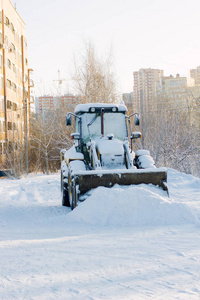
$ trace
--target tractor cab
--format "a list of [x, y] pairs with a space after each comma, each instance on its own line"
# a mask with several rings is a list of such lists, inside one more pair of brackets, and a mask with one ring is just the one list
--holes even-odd
[[[75, 132], [71, 136], [75, 141], [75, 146], [78, 152], [83, 152], [86, 161], [90, 160], [89, 159], [88, 154], [88, 148], [91, 141], [95, 141], [98, 146], [104, 151], [106, 150], [101, 146], [109, 143], [110, 147], [112, 143], [113, 147], [119, 144], [123, 145], [123, 142], [128, 139], [128, 133], [126, 121], [126, 113], [127, 109], [124, 105], [108, 104], [91, 104], [81, 104], [76, 107], [74, 114], [71, 113], [67, 115], [66, 120], [67, 125], [71, 125], [71, 115], [75, 116]], [[112, 142], [106, 142], [111, 140]], [[118, 143], [116, 144], [117, 139]]]

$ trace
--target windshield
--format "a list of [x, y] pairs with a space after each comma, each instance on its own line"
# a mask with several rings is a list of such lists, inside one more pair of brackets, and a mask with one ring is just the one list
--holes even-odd
[[[107, 134], [114, 134], [114, 138], [120, 139], [120, 140], [124, 141], [127, 136], [127, 132], [125, 116], [123, 113], [113, 113], [105, 112], [104, 115], [104, 135], [107, 136]], [[101, 117], [100, 113], [86, 113], [82, 115], [81, 114], [82, 122], [82, 133], [83, 141], [86, 142], [90, 139], [89, 138], [101, 137]], [[80, 132], [80, 126], [77, 119], [76, 126], [76, 131]]]

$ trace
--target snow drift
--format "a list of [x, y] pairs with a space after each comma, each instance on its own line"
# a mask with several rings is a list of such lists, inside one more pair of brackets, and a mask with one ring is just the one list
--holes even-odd
[[30, 175], [26, 178], [19, 180], [0, 180], [0, 255], [1, 259], [0, 282], [0, 299], [31, 299], [35, 300], [60, 299], [78, 300], [147, 299], [199, 299], [200, 291], [200, 258], [200, 237], [199, 232], [200, 208], [200, 179], [172, 170], [168, 170], [168, 181], [170, 198], [166, 197], [164, 192], [160, 189], [149, 185], [123, 187], [117, 185], [110, 189], [99, 187], [88, 194], [85, 202], [79, 203], [78, 207], [73, 211], [61, 205], [60, 184], [60, 174], [35, 176]]
[[167, 225], [176, 225], [199, 222], [196, 213], [185, 203], [178, 202], [166, 196], [166, 192], [154, 186], [141, 184], [137, 186], [122, 186], [116, 185], [112, 188], [99, 187], [90, 192], [87, 198], [83, 203], [79, 203], [78, 207], [73, 211], [72, 211], [68, 217], [69, 220], [75, 222], [101, 226], [144, 226]]
[[85, 196], [85, 201], [79, 202], [78, 206], [73, 210], [61, 206], [60, 179], [60, 175], [38, 176], [34, 177], [30, 175], [26, 178], [19, 180], [6, 180], [2, 181], [4, 186], [0, 185], [0, 206], [1, 210], [0, 214], [1, 218], [0, 223], [4, 226], [9, 223], [9, 226], [18, 227], [22, 230], [24, 223], [29, 224], [27, 230], [31, 228], [44, 226], [50, 222], [55, 225], [55, 229], [64, 224], [68, 227], [70, 223], [81, 225], [107, 227], [111, 226], [119, 227], [160, 226], [190, 224], [199, 224], [200, 216], [200, 179], [192, 176], [168, 169], [168, 184], [170, 197], [167, 197], [166, 192], [159, 188], [152, 185], [147, 185], [143, 184], [139, 185], [123, 186], [116, 185], [111, 188], [99, 187], [89, 192]]

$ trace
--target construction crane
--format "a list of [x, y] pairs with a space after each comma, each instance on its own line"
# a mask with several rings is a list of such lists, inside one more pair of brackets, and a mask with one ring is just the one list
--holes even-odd
[[59, 99], [61, 97], [62, 87], [63, 80], [64, 81], [67, 79], [61, 79], [60, 76], [60, 70], [58, 70], [58, 79], [57, 80], [53, 80], [53, 81], [57, 81], [58, 83], [58, 91]]

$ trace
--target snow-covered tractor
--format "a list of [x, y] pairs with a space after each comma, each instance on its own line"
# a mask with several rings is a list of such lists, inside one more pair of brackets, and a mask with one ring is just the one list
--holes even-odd
[[134, 151], [133, 145], [136, 140], [141, 137], [141, 133], [137, 131], [131, 132], [131, 123], [130, 118], [135, 116], [135, 126], [139, 125], [139, 116], [137, 112], [129, 116], [126, 115], [127, 109], [125, 105], [108, 104], [100, 103], [91, 103], [87, 104], [80, 104], [76, 106], [74, 113], [69, 112], [66, 117], [66, 125], [71, 126], [73, 116], [75, 120], [75, 133], [71, 133], [71, 138], [74, 139], [74, 145], [68, 150], [61, 150], [61, 179], [62, 205], [70, 207], [73, 209], [76, 207], [79, 197], [90, 190], [99, 186], [110, 187], [116, 184], [123, 185], [139, 184], [143, 183], [157, 185], [168, 192], [167, 185], [167, 172], [165, 168], [156, 168], [148, 150], [140, 150]]

